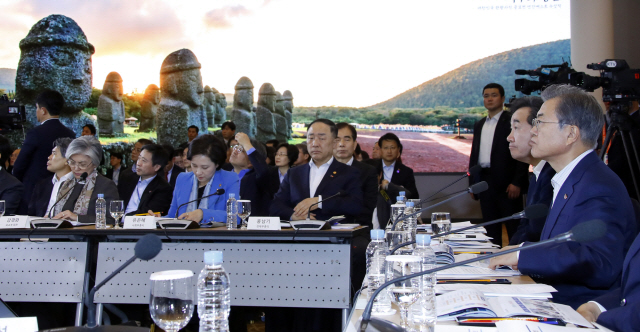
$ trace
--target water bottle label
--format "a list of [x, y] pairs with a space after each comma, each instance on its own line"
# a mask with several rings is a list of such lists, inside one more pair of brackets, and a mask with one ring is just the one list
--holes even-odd
[[248, 222], [247, 229], [254, 230], [281, 230], [281, 225], [279, 217], [249, 217]]

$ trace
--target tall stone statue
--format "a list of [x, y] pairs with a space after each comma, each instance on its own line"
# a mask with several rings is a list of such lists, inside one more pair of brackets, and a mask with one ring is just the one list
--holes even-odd
[[228, 104], [227, 103], [226, 97], [224, 93], [219, 93], [220, 101], [219, 99], [219, 104], [221, 107], [224, 115], [224, 119], [223, 123], [228, 117], [229, 119], [231, 118], [230, 113], [227, 109]]
[[284, 100], [280, 92], [276, 91], [276, 95], [275, 100], [276, 100], [275, 107], [274, 119], [276, 128], [276, 138], [281, 142], [287, 142], [288, 138], [289, 127], [286, 119], [284, 107]]
[[217, 91], [216, 92], [216, 106], [217, 104], [215, 119], [216, 123], [220, 125], [225, 122], [227, 117], [226, 108], [226, 97], [221, 93]]
[[[56, 90], [64, 96], [65, 101], [60, 120], [80, 137], [83, 127], [86, 123], [94, 123], [93, 119], [87, 114], [82, 112], [90, 97], [92, 84], [92, 62], [91, 57], [95, 52], [94, 46], [90, 44], [82, 30], [75, 21], [68, 17], [61, 15], [50, 15], [36, 23], [19, 45], [21, 52], [16, 75], [16, 97], [18, 101], [26, 106], [27, 120], [25, 131], [38, 124], [36, 116], [35, 98], [41, 92], [46, 89]], [[23, 134], [17, 130], [8, 135], [17, 134], [19, 142], [10, 137], [14, 146], [20, 146]]]
[[259, 91], [258, 105], [256, 109], [257, 131], [256, 139], [262, 142], [265, 142], [269, 140], [276, 139], [276, 133], [274, 116], [275, 108], [275, 101], [276, 97], [275, 90], [270, 83], [264, 83], [261, 87]]
[[216, 98], [217, 90], [214, 88], [212, 88], [207, 85], [204, 89], [204, 98], [203, 103], [207, 117], [208, 125], [211, 126], [215, 125], [216, 123], [214, 119], [217, 111], [217, 103]]
[[168, 144], [172, 146], [177, 146], [188, 141], [187, 129], [191, 124], [202, 125], [200, 116], [203, 97], [203, 84], [200, 70], [201, 66], [193, 52], [187, 49], [182, 49], [169, 54], [163, 61], [160, 72], [161, 98], [156, 119], [157, 127], [157, 138], [159, 144]]
[[247, 134], [250, 138], [255, 138], [256, 134], [256, 115], [253, 111], [253, 90], [254, 86], [249, 78], [242, 76], [235, 86], [235, 91], [233, 103], [232, 117], [231, 118], [236, 126], [236, 133], [241, 132]]
[[156, 124], [155, 124], [158, 106], [160, 99], [160, 89], [154, 84], [150, 84], [146, 89], [141, 105], [141, 114], [140, 125], [138, 131], [143, 132], [155, 131]]
[[283, 101], [285, 112], [285, 116], [287, 120], [289, 130], [288, 131], [288, 139], [292, 139], [292, 124], [293, 102], [293, 98], [292, 94], [289, 90], [285, 90], [283, 93]]
[[99, 98], [97, 110], [98, 124], [99, 132], [101, 136], [114, 136], [120, 134], [124, 134], [124, 123], [125, 115], [124, 102], [122, 101], [123, 91], [122, 79], [119, 73], [115, 72], [110, 72], [107, 76], [104, 84], [102, 93]]

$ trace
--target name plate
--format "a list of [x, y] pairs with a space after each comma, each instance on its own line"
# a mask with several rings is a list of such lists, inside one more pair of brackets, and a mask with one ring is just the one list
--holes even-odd
[[2, 216], [4, 217], [0, 217], [0, 229], [7, 229], [26, 228], [30, 228], [29, 216]]
[[281, 230], [281, 225], [279, 217], [249, 217], [247, 229], [252, 230]]
[[124, 219], [124, 224], [123, 229], [156, 229], [156, 221], [154, 216], [126, 216]]

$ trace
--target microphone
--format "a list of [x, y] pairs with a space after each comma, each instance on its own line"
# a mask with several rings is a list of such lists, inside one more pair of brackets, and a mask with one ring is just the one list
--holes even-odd
[[475, 194], [483, 192], [488, 189], [488, 185], [486, 181], [482, 181], [471, 186], [467, 189], [449, 198], [439, 202], [433, 205], [428, 206], [417, 211], [411, 214], [398, 218], [392, 225], [391, 230], [395, 230], [397, 223], [406, 219], [420, 214], [429, 209], [439, 206], [456, 198], [464, 195], [468, 193], [472, 193]]
[[177, 219], [178, 217], [180, 208], [190, 203], [198, 201], [211, 196], [218, 195], [223, 195], [225, 192], [225, 190], [221, 188], [219, 189], [217, 189], [214, 193], [207, 195], [195, 200], [189, 201], [178, 206], [174, 219]]
[[[371, 319], [371, 311], [375, 297], [385, 288], [397, 282], [406, 280], [424, 275], [459, 266], [503, 255], [510, 253], [528, 249], [553, 243], [568, 241], [574, 241], [582, 243], [589, 242], [604, 236], [607, 230], [606, 224], [600, 220], [592, 220], [575, 225], [570, 231], [560, 234], [553, 238], [531, 244], [526, 246], [518, 247], [488, 255], [482, 255], [472, 259], [443, 266], [390, 280], [381, 285], [372, 295], [363, 312], [362, 319], [359, 331], [365, 332]], [[378, 325], [384, 325], [381, 321]]]
[[94, 303], [94, 297], [96, 292], [111, 279], [134, 261], [134, 260], [139, 259], [147, 261], [157, 256], [162, 249], [162, 243], [159, 237], [153, 234], [147, 234], [140, 238], [136, 243], [133, 256], [117, 269], [114, 271], [102, 281], [94, 286], [89, 293], [86, 299], [85, 305], [88, 307], [87, 312], [87, 327], [94, 328], [97, 326], [96, 321], [96, 307]]
[[480, 173], [482, 168], [480, 165], [476, 165], [472, 167], [471, 167], [467, 173], [466, 173], [461, 177], [442, 188], [428, 197], [421, 200], [420, 200], [419, 204], [425, 203], [426, 202], [431, 198], [456, 183], [465, 178], [470, 177], [477, 177]]
[[[48, 215], [50, 219], [52, 218], [51, 213], [57, 204], [75, 188], [75, 186], [73, 186], [69, 188], [65, 194], [61, 196], [61, 198], [56, 201], [52, 206], [49, 211], [47, 215]], [[86, 179], [88, 175], [88, 173], [87, 172], [83, 172], [79, 180], [76, 180], [76, 183], [82, 183], [82, 184], [86, 183]]]
[[307, 216], [307, 220], [310, 220], [311, 208], [314, 206], [319, 204], [323, 202], [331, 199], [337, 197], [341, 197], [346, 196], [346, 192], [342, 191], [339, 191], [335, 194], [328, 197], [313, 204], [309, 207]]
[[84, 185], [86, 182], [86, 178], [88, 177], [88, 173], [87, 172], [83, 172], [81, 175], [80, 179], [76, 182]]
[[[518, 219], [525, 218], [532, 219], [539, 218], [543, 217], [547, 215], [549, 211], [548, 207], [544, 204], [535, 204], [526, 208], [522, 211], [511, 216], [506, 217], [483, 223], [473, 225], [469, 226], [443, 233], [431, 235], [432, 239], [441, 237], [446, 236], [450, 234], [461, 232], [466, 230], [485, 226], [494, 224], [513, 219]], [[402, 243], [390, 250], [390, 254], [392, 254], [398, 249], [405, 246], [410, 245], [415, 243], [415, 241], [411, 241]]]

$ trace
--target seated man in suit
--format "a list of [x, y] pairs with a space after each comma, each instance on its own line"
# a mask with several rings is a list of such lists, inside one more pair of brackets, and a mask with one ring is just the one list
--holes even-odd
[[175, 151], [172, 146], [168, 144], [161, 145], [168, 154], [169, 158], [167, 164], [164, 169], [165, 179], [171, 186], [173, 188], [175, 188], [175, 183], [179, 173], [184, 172], [184, 169], [180, 167], [177, 163], [174, 162], [175, 155]]
[[[545, 101], [534, 120], [531, 155], [546, 160], [557, 173], [551, 180], [554, 189], [551, 210], [546, 220], [540, 240], [546, 240], [568, 231], [577, 224], [599, 218], [606, 224], [607, 232], [603, 238], [585, 243], [568, 241], [508, 254], [491, 259], [490, 267], [511, 266], [541, 282], [551, 285], [559, 291], [553, 294], [554, 302], [570, 305], [574, 308], [585, 302], [619, 287], [624, 257], [636, 235], [636, 221], [631, 201], [621, 180], [598, 157], [593, 150], [603, 124], [602, 109], [595, 98], [577, 87], [566, 85], [553, 85], [543, 91], [542, 96]], [[530, 243], [524, 242], [524, 247]]]
[[137, 181], [136, 168], [136, 164], [141, 150], [144, 145], [153, 144], [152, 140], [141, 138], [134, 145], [131, 152], [131, 159], [132, 163], [128, 168], [121, 169], [120, 174], [120, 178], [125, 182], [129, 180], [132, 181]]
[[360, 171], [360, 184], [363, 194], [363, 209], [356, 219], [359, 224], [372, 228], [372, 218], [373, 212], [376, 206], [378, 190], [376, 169], [372, 166], [355, 160], [354, 154], [357, 146], [357, 132], [354, 126], [343, 122], [337, 124], [338, 134], [338, 141], [333, 153], [335, 159], [340, 162], [356, 168]]
[[621, 279], [621, 287], [618, 288], [580, 306], [577, 311], [590, 321], [594, 321], [612, 330], [628, 332], [635, 331], [640, 331], [640, 236], [637, 236], [626, 256], [624, 262]]
[[127, 183], [122, 183], [119, 189], [120, 196], [124, 202], [125, 208], [125, 215], [131, 215], [147, 213], [150, 210], [154, 212], [160, 212], [163, 216], [167, 212], [171, 203], [173, 190], [170, 185], [166, 182], [164, 175], [164, 167], [166, 166], [169, 156], [165, 149], [161, 146], [157, 144], [150, 144], [142, 147], [141, 151], [136, 164], [136, 171], [137, 181], [133, 181], [131, 177]]
[[[22, 200], [24, 188], [22, 183], [12, 175], [7, 172], [4, 167], [0, 167], [0, 200], [5, 200], [5, 215], [12, 215], [17, 213]], [[5, 165], [9, 159], [13, 151], [9, 141], [5, 137], [0, 135], [0, 165]]]
[[[68, 147], [72, 140], [69, 138], [58, 138], [54, 143], [54, 147], [47, 163], [47, 170], [54, 173], [51, 177], [46, 178], [40, 181], [36, 186], [29, 202], [28, 213], [31, 216], [37, 216], [42, 217], [47, 216], [51, 208], [57, 201], [60, 187], [63, 182], [73, 178], [73, 174], [65, 156]], [[61, 195], [65, 195], [64, 191]]]
[[[110, 164], [112, 168], [108, 169], [106, 173], [106, 177], [110, 179], [118, 186], [122, 168], [122, 163], [123, 157], [122, 153], [114, 152], [110, 154]], [[85, 136], [87, 135], [82, 135]]]
[[[551, 178], [555, 175], [555, 171], [546, 161], [536, 158], [531, 155], [531, 146], [530, 146], [532, 123], [543, 102], [541, 98], [536, 96], [526, 96], [513, 101], [510, 107], [512, 111], [511, 124], [511, 131], [507, 139], [509, 143], [509, 148], [512, 158], [521, 162], [529, 164], [533, 167], [533, 171], [534, 175], [530, 177], [526, 205], [543, 204], [550, 207], [553, 194], [553, 188], [551, 182]], [[510, 239], [510, 245], [515, 245], [527, 241], [538, 242], [547, 216], [536, 219], [532, 219], [522, 218], [516, 231]], [[514, 220], [509, 222], [518, 222]]]
[[[353, 222], [362, 209], [363, 196], [359, 180], [360, 174], [357, 169], [335, 161], [333, 157], [333, 150], [336, 144], [337, 132], [336, 126], [332, 121], [325, 119], [317, 119], [310, 124], [307, 133], [307, 145], [311, 158], [309, 164], [295, 167], [288, 171], [270, 208], [271, 215], [278, 216], [284, 220], [305, 220], [310, 208], [312, 212], [312, 218], [325, 221], [333, 216], [343, 215], [347, 217], [348, 222]], [[341, 191], [345, 192], [345, 196], [320, 203], [322, 199], [336, 194]]]
[[230, 163], [233, 167], [232, 171], [239, 175], [240, 183], [240, 199], [251, 201], [252, 216], [268, 216], [273, 194], [270, 188], [274, 182], [268, 180], [269, 167], [266, 162], [266, 150], [263, 144], [253, 139], [251, 139], [244, 133], [237, 133], [235, 137], [239, 145], [233, 146], [230, 158]]

